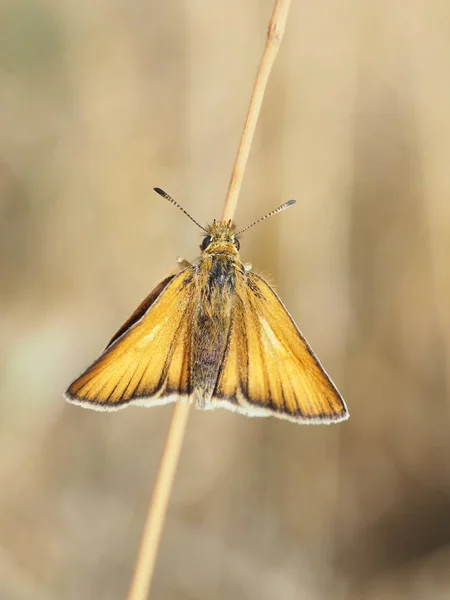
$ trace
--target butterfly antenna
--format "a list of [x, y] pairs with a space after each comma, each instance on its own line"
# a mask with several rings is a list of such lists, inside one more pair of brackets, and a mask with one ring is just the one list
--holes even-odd
[[209, 232], [195, 220], [183, 207], [179, 204], [168, 194], [160, 188], [155, 187], [154, 190], [156, 192], [161, 196], [170, 202], [176, 207], [180, 209], [185, 215], [201, 229], [207, 233]]
[[255, 225], [268, 218], [282, 211], [296, 203], [296, 200], [292, 199], [265, 215], [246, 227], [235, 234], [235, 235], [239, 235], [246, 231]]

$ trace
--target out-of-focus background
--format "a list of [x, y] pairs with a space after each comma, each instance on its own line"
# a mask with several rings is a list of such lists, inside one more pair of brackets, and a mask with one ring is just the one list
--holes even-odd
[[[222, 411], [208, 413], [192, 412], [158, 561], [152, 597], [168, 599], [401, 600], [450, 598], [450, 355], [450, 4], [436, 0], [386, 1], [293, 2], [286, 34], [270, 81], [235, 220], [241, 227], [294, 196], [297, 206], [251, 230], [242, 240], [241, 257], [274, 281], [282, 298], [346, 398], [351, 421], [332, 427], [304, 427], [272, 419], [254, 420]], [[176, 256], [197, 257], [201, 233], [179, 212], [151, 191], [161, 185], [202, 223], [219, 218], [272, 7], [272, 0], [207, 2], [5, 0], [0, 10], [0, 594], [2, 600], [120, 599], [126, 595], [172, 408], [131, 408], [111, 415], [87, 411], [64, 403], [61, 392], [96, 355], [151, 288], [174, 268]]]

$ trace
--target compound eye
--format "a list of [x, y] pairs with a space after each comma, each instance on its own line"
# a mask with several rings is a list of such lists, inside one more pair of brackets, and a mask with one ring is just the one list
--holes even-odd
[[234, 239], [234, 244], [236, 248], [237, 251], [241, 250], [240, 249], [240, 243], [239, 239]]
[[205, 236], [200, 246], [201, 250], [205, 250], [209, 245], [211, 241], [211, 236]]

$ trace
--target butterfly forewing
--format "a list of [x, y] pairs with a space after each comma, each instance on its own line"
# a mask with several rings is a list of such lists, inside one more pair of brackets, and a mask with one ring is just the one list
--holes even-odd
[[236, 295], [229, 341], [215, 392], [215, 402], [249, 415], [262, 416], [270, 414], [298, 422], [312, 422], [323, 423], [344, 420], [348, 415], [343, 399], [276, 294], [262, 278], [252, 273], [244, 274], [238, 273], [236, 277]]
[[132, 402], [151, 405], [165, 403], [190, 395], [190, 342], [189, 333], [191, 320], [193, 284], [192, 279], [192, 268], [188, 268], [174, 277], [166, 280], [153, 291], [112, 339], [104, 353], [77, 379], [71, 384], [66, 393], [66, 398], [70, 401], [101, 410], [113, 410]]

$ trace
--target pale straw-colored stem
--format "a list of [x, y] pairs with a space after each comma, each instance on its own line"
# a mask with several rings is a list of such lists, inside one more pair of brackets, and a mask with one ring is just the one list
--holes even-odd
[[[178, 402], [174, 407], [172, 418], [150, 504], [134, 573], [127, 600], [146, 600], [150, 587], [160, 540], [176, 470], [182, 446], [190, 408], [190, 403]], [[245, 169], [268, 79], [284, 32], [288, 11], [291, 0], [276, 0], [274, 10], [269, 23], [267, 42], [261, 60], [245, 124], [231, 177], [223, 213], [223, 220], [233, 219]]]
[[177, 402], [174, 407], [168, 433], [155, 484], [153, 493], [149, 507], [133, 578], [128, 595], [128, 600], [146, 600], [150, 586], [162, 531], [178, 462], [182, 446], [189, 413], [190, 405], [186, 402]]
[[269, 23], [266, 45], [260, 63], [247, 115], [233, 169], [224, 206], [222, 221], [233, 220], [252, 142], [270, 73], [284, 34], [288, 12], [291, 0], [276, 0], [274, 10]]

